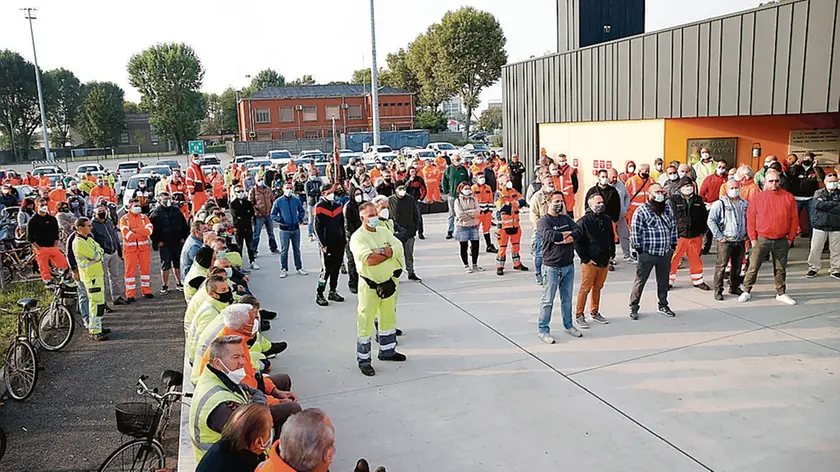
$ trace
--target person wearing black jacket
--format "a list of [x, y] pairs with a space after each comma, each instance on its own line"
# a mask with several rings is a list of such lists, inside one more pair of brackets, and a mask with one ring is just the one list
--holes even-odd
[[601, 195], [605, 208], [603, 213], [610, 218], [614, 224], [619, 220], [621, 211], [621, 198], [614, 186], [609, 185], [608, 172], [605, 168], [598, 171], [598, 183], [589, 189], [586, 194], [584, 200], [589, 205], [590, 198], [594, 195]]
[[496, 175], [492, 168], [489, 165], [484, 168], [483, 173], [485, 178], [485, 182], [491, 189], [495, 193], [497, 189]]
[[[102, 263], [105, 275], [104, 279], [106, 292], [106, 300], [110, 299], [114, 305], [123, 305], [128, 302], [121, 296], [125, 291], [121, 241], [119, 232], [109, 217], [111, 212], [105, 204], [95, 207], [93, 213], [94, 217], [91, 221], [93, 229], [92, 235], [94, 239], [102, 248], [104, 252]], [[110, 309], [106, 303], [106, 312]]]
[[[319, 306], [327, 306], [330, 301], [341, 302], [345, 300], [337, 291], [339, 273], [347, 240], [342, 206], [335, 201], [335, 189], [339, 186], [335, 184], [324, 190], [320, 202], [316, 205], [314, 210], [315, 230], [322, 255], [323, 261], [317, 289], [316, 302]], [[330, 289], [328, 296], [324, 298], [324, 294], [328, 281]]]
[[5, 208], [14, 207], [19, 206], [19, 202], [16, 191], [13, 191], [12, 186], [8, 185], [2, 185], [2, 195], [0, 195], [0, 205]]
[[808, 260], [809, 269], [805, 276], [808, 278], [816, 277], [822, 265], [821, 256], [827, 240], [830, 254], [830, 260], [829, 275], [834, 278], [840, 280], [840, 186], [836, 172], [831, 172], [824, 178], [825, 188], [816, 191], [814, 198], [814, 214], [812, 222], [813, 227]]
[[180, 257], [183, 245], [190, 232], [188, 223], [179, 208], [172, 205], [171, 195], [167, 192], [161, 192], [158, 198], [158, 204], [151, 213], [149, 217], [153, 227], [151, 237], [153, 249], [160, 251], [162, 285], [160, 292], [164, 295], [168, 293], [169, 289], [168, 285], [170, 269], [174, 271], [177, 291], [183, 291], [180, 275]]
[[671, 261], [669, 281], [669, 289], [676, 280], [680, 261], [682, 257], [688, 255], [690, 277], [694, 286], [699, 289], [709, 292], [710, 288], [703, 280], [703, 263], [700, 256], [703, 246], [703, 240], [707, 227], [708, 211], [702, 199], [696, 192], [696, 186], [694, 180], [688, 175], [679, 180], [679, 193], [670, 197], [668, 201], [675, 219], [678, 236], [677, 247], [674, 252]]
[[54, 264], [57, 269], [69, 269], [66, 258], [59, 248], [59, 226], [56, 218], [49, 214], [47, 199], [40, 198], [36, 202], [36, 213], [32, 216], [27, 225], [27, 240], [31, 243], [40, 272], [42, 280], [47, 283], [51, 281], [51, 273], [50, 262]]
[[418, 239], [425, 239], [422, 212], [422, 200], [426, 197], [427, 190], [424, 179], [419, 175], [415, 167], [410, 167], [408, 170], [408, 177], [406, 183], [405, 181], [406, 192], [414, 198], [419, 216], [418, 227]]
[[516, 190], [524, 195], [523, 190], [523, 179], [526, 169], [523, 163], [519, 159], [518, 155], [514, 154], [511, 158], [511, 162], [508, 167], [509, 167], [510, 175], [513, 186]]
[[389, 197], [389, 204], [390, 216], [401, 229], [401, 237], [397, 238], [403, 242], [404, 256], [409, 280], [420, 281], [414, 269], [414, 250], [415, 238], [419, 225], [420, 215], [415, 201], [412, 196], [408, 194], [405, 185], [400, 185], [396, 190], [396, 195]]
[[255, 216], [255, 212], [253, 204], [247, 198], [245, 191], [240, 187], [234, 187], [232, 194], [232, 199], [230, 205], [232, 220], [235, 230], [235, 240], [241, 256], [247, 247], [247, 251], [251, 270], [259, 270], [259, 267], [255, 260], [256, 256], [253, 245], [253, 220]]
[[389, 197], [393, 195], [395, 190], [395, 185], [392, 176], [391, 172], [387, 170], [383, 170], [382, 174], [382, 178], [376, 186], [376, 190], [378, 195], [382, 195], [386, 197]]
[[806, 213], [808, 224], [808, 231], [800, 227], [800, 232], [803, 237], [809, 237], [814, 223], [814, 198], [815, 194], [820, 187], [820, 183], [825, 179], [825, 174], [823, 170], [816, 166], [814, 153], [807, 153], [802, 160], [802, 164], [798, 164], [791, 166], [788, 170], [787, 176], [790, 182], [790, 191], [794, 196], [797, 203], [797, 211], [800, 215], [803, 209]]
[[195, 472], [254, 472], [259, 464], [265, 459], [264, 451], [270, 448], [272, 441], [273, 418], [268, 406], [258, 403], [251, 403], [237, 407], [225, 423], [221, 433], [221, 439], [213, 444], [197, 465]]
[[590, 317], [595, 321], [602, 324], [609, 323], [599, 312], [601, 290], [605, 283], [609, 270], [609, 263], [615, 256], [615, 238], [612, 218], [606, 214], [606, 206], [603, 196], [595, 191], [586, 198], [587, 208], [585, 215], [576, 222], [582, 231], [582, 236], [575, 241], [575, 249], [581, 261], [581, 284], [578, 294], [575, 318], [577, 327], [588, 328], [584, 314], [585, 305], [591, 290], [590, 311]]
[[306, 202], [306, 208], [308, 216], [308, 236], [310, 241], [314, 241], [314, 211], [315, 207], [319, 202], [322, 193], [323, 183], [316, 173], [310, 173], [305, 184]]
[[[362, 224], [359, 213], [359, 207], [364, 200], [363, 192], [358, 187], [351, 187], [351, 197], [343, 209], [346, 241], [349, 241], [353, 233], [360, 228]], [[346, 263], [349, 277], [348, 286], [351, 293], [356, 294], [358, 290], [358, 285], [359, 277], [354, 260], [353, 256], [348, 243], [345, 247]]]

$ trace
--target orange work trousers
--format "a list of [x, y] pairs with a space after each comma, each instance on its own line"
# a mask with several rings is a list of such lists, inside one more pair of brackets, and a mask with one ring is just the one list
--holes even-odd
[[429, 180], [425, 182], [427, 187], [427, 192], [425, 200], [426, 203], [439, 202], [443, 201], [441, 196], [440, 187], [440, 182], [436, 180]]
[[492, 212], [479, 212], [478, 219], [482, 233], [486, 234], [490, 233], [492, 226]]
[[520, 243], [522, 231], [521, 228], [517, 228], [516, 234], [509, 234], [503, 229], [499, 229], [497, 239], [498, 246], [497, 259], [497, 267], [505, 267], [507, 248], [509, 243], [511, 244], [512, 258], [514, 267], [521, 265], [520, 256]]
[[203, 208], [207, 200], [207, 196], [205, 192], [197, 192], [193, 194], [192, 199], [192, 211], [194, 215]]
[[50, 261], [58, 269], [68, 269], [68, 264], [65, 256], [57, 246], [47, 247], [42, 246], [35, 250], [35, 256], [40, 272], [42, 280], [46, 282], [51, 280]]
[[690, 277], [694, 286], [704, 283], [703, 274], [703, 263], [700, 255], [703, 247], [703, 235], [693, 238], [679, 238], [677, 246], [672, 258], [670, 271], [669, 282], [673, 285], [677, 277], [677, 273], [680, 261], [683, 256], [688, 256]]
[[590, 308], [590, 314], [598, 313], [599, 309], [601, 292], [607, 278], [608, 272], [608, 267], [599, 267], [589, 264], [581, 264], [581, 283], [578, 295], [575, 315], [583, 315], [587, 299], [591, 291]]
[[140, 275], [140, 284], [142, 294], [151, 294], [150, 277], [151, 247], [147, 241], [144, 245], [142, 242], [139, 246], [135, 243], [126, 243], [124, 250], [125, 276], [126, 298], [135, 298], [137, 294], [136, 273], [139, 267]]

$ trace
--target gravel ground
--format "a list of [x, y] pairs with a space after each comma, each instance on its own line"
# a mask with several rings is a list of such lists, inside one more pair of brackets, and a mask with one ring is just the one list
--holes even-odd
[[[152, 300], [140, 299], [130, 306], [115, 307], [114, 313], [106, 315], [104, 325], [112, 330], [110, 340], [96, 344], [88, 340], [85, 332], [78, 328], [71, 343], [63, 350], [55, 353], [41, 351], [42, 370], [39, 374], [38, 383], [32, 396], [24, 402], [6, 400], [0, 411], [0, 422], [8, 435], [8, 448], [0, 463], [2, 472], [31, 471], [61, 471], [68, 472], [96, 470], [109, 454], [126, 439], [116, 429], [114, 406], [117, 402], [140, 401], [134, 389], [137, 379], [145, 373], [155, 385], [164, 369], [181, 369], [184, 345], [182, 322], [185, 305], [182, 293], [174, 290], [165, 296], [160, 296], [159, 255], [152, 253], [152, 286], [156, 298]], [[179, 410], [176, 405], [172, 412], [173, 422], [166, 433], [167, 466], [174, 466], [177, 460], [177, 425]]]

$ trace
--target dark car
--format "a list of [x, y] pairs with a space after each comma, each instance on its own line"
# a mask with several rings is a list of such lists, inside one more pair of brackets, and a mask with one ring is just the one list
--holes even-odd
[[214, 155], [204, 155], [206, 156], [202, 156], [199, 160], [199, 164], [200, 166], [211, 165], [221, 165], [221, 163], [219, 159]]

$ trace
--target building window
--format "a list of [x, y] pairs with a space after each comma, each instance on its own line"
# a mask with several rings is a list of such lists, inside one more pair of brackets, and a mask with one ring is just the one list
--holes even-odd
[[348, 108], [349, 119], [354, 120], [362, 119], [362, 106], [358, 104], [354, 105], [350, 104]]
[[339, 106], [335, 105], [337, 106], [326, 106], [325, 111], [326, 109], [326, 113], [325, 117], [328, 121], [329, 120], [334, 116], [336, 120], [341, 120], [341, 115], [339, 110]]
[[127, 129], [123, 129], [120, 134], [120, 144], [125, 145], [129, 145], [130, 141], [129, 133]]
[[159, 144], [159, 138], [157, 134], [156, 135], [156, 130], [152, 127], [150, 127], [150, 138], [151, 144], [155, 145]]
[[318, 121], [317, 112], [317, 106], [303, 106], [303, 121]]
[[316, 139], [320, 138], [320, 134], [318, 130], [314, 130], [310, 131], [305, 131], [304, 134], [304, 139]]
[[290, 141], [296, 139], [296, 133], [293, 131], [284, 131], [286, 132], [281, 132], [280, 137], [281, 140], [286, 140]]
[[279, 107], [279, 119], [281, 123], [286, 122], [294, 122], [295, 120], [294, 115], [294, 111], [293, 107]]
[[255, 119], [257, 124], [266, 124], [271, 122], [270, 117], [270, 109], [255, 109]]

